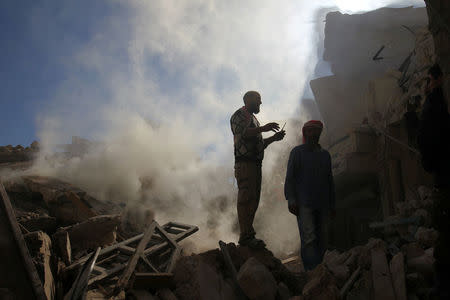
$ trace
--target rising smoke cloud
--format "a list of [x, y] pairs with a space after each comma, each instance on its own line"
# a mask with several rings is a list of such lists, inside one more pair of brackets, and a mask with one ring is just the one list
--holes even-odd
[[[218, 239], [237, 241], [235, 204], [237, 191], [233, 181], [232, 135], [229, 126], [229, 117], [242, 103], [242, 95], [246, 90], [260, 90], [263, 104], [258, 117], [262, 123], [273, 121], [300, 120], [287, 125], [288, 134], [284, 142], [268, 147], [263, 169], [264, 182], [271, 188], [265, 188], [256, 221], [257, 231], [268, 243], [268, 247], [278, 253], [287, 253], [295, 250], [299, 243], [295, 218], [289, 214], [282, 198], [282, 175], [286, 162], [286, 153], [297, 141], [303, 114], [299, 109], [300, 99], [317, 60], [313, 35], [314, 13], [320, 6], [309, 1], [251, 1], [161, 0], [147, 1], [132, 0], [112, 2], [121, 7], [127, 14], [109, 16], [92, 29], [95, 33], [91, 39], [74, 50], [65, 62], [69, 76], [54, 94], [48, 105], [38, 115], [43, 152], [33, 169], [38, 173], [59, 177], [78, 185], [100, 200], [108, 199], [127, 203], [127, 208], [142, 211], [146, 208], [153, 209], [159, 222], [174, 220], [199, 225], [200, 231], [195, 239], [199, 250], [216, 247]], [[93, 150], [82, 158], [76, 158], [64, 163], [49, 162], [45, 157], [53, 150], [53, 145], [66, 141], [71, 135], [79, 135], [101, 141], [104, 146]], [[44, 18], [47, 8], [44, 4], [36, 13], [35, 23]], [[349, 4], [344, 1], [330, 1], [322, 4], [328, 6]]]

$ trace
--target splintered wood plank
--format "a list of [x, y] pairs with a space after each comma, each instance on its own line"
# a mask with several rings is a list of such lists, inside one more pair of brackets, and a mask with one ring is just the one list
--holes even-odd
[[19, 226], [16, 219], [15, 214], [8, 195], [0, 177], [0, 256], [3, 258], [0, 261], [0, 268], [3, 272], [0, 272], [0, 285], [14, 294], [15, 298], [20, 299], [36, 299], [43, 300], [47, 299], [43, 286], [31, 257]]
[[167, 268], [167, 273], [171, 273], [175, 267], [177, 261], [181, 254], [181, 248], [179, 247], [177, 247], [174, 251], [171, 256], [170, 261]]
[[94, 282], [102, 280], [117, 273], [122, 270], [125, 269], [126, 265], [127, 264], [119, 264], [112, 268], [107, 270], [103, 272], [101, 272], [101, 274], [92, 278], [88, 281], [88, 285], [92, 285]]
[[[101, 249], [99, 256], [101, 256], [115, 250], [120, 249], [121, 249], [121, 247], [129, 244], [139, 240], [143, 237], [144, 234], [140, 234], [136, 236], [127, 240], [121, 242]], [[87, 255], [72, 264], [64, 269], [64, 272], [74, 269], [84, 264], [88, 259], [90, 255]]]
[[396, 300], [392, 282], [391, 274], [389, 268], [384, 250], [380, 248], [376, 248], [371, 250], [372, 274], [373, 279], [374, 295], [374, 300]]
[[140, 256], [142, 257], [140, 257], [145, 264], [152, 269], [153, 272], [158, 273], [159, 273], [159, 272], [147, 258], [143, 255]]
[[137, 247], [135, 252], [129, 261], [126, 268], [124, 272], [118, 281], [116, 290], [122, 289], [126, 287], [130, 278], [134, 271], [137, 264], [153, 234], [157, 225], [157, 224], [154, 220], [149, 227], [148, 227], [143, 236]]
[[406, 287], [405, 273], [404, 264], [404, 257], [402, 252], [397, 253], [392, 259], [390, 263], [390, 271], [392, 276], [392, 280], [395, 294], [397, 300], [407, 300]]

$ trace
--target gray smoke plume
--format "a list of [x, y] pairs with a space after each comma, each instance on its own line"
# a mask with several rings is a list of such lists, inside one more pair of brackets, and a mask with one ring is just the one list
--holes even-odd
[[[255, 1], [158, 0], [150, 1], [131, 0], [126, 2], [114, 1], [127, 15], [113, 15], [102, 19], [90, 40], [74, 50], [64, 62], [69, 75], [38, 116], [40, 139], [44, 148], [33, 172], [58, 177], [81, 187], [100, 200], [108, 199], [125, 204], [129, 211], [143, 212], [147, 209], [154, 211], [156, 220], [162, 222], [173, 220], [198, 225], [200, 230], [195, 239], [196, 251], [216, 247], [218, 239], [236, 242], [236, 187], [234, 182], [232, 137], [229, 125], [230, 115], [242, 105], [242, 95], [248, 90], [260, 90], [263, 104], [258, 118], [263, 124], [271, 121], [286, 122], [287, 135], [284, 141], [270, 146], [266, 152], [263, 170], [263, 194], [255, 225], [259, 234], [276, 253], [288, 253], [298, 248], [299, 240], [295, 217], [289, 214], [282, 193], [285, 167], [290, 148], [299, 143], [300, 126], [309, 115], [298, 105], [318, 59], [314, 29], [319, 21], [313, 18], [320, 5], [312, 1]], [[82, 157], [63, 162], [48, 159], [56, 144], [64, 143], [72, 134], [98, 141], [102, 144]], [[49, 18], [50, 4], [43, 4], [34, 17], [35, 27]], [[330, 0], [320, 4], [348, 9], [350, 1]], [[361, 3], [368, 5], [374, 1], [354, 1], [357, 10], [377, 7], [362, 7]]]

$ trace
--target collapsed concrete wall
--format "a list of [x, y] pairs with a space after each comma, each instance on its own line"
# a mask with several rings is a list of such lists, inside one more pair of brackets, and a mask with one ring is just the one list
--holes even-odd
[[322, 141], [332, 156], [337, 196], [337, 216], [330, 233], [330, 243], [339, 248], [347, 248], [366, 240], [374, 233], [367, 227], [370, 222], [386, 219], [399, 213], [399, 207], [417, 200], [418, 186], [431, 184], [431, 177], [422, 169], [415, 141], [415, 128], [411, 128], [411, 117], [417, 117], [425, 99], [424, 90], [428, 69], [436, 60], [432, 36], [427, 29], [426, 8], [409, 8], [401, 9], [385, 8], [359, 15], [346, 15], [336, 12], [328, 13], [325, 31], [325, 48], [324, 59], [329, 61], [334, 75], [312, 80], [311, 85], [321, 113], [326, 124], [327, 140]]

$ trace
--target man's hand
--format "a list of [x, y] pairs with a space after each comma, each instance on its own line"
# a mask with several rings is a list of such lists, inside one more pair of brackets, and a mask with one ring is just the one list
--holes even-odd
[[280, 128], [278, 123], [272, 122], [270, 123], [269, 123], [261, 127], [262, 132], [266, 132], [271, 131], [277, 132]]
[[273, 136], [273, 137], [275, 141], [279, 141], [283, 139], [286, 133], [283, 129], [282, 131], [276, 132]]
[[295, 215], [298, 216], [298, 207], [296, 203], [294, 202], [291, 203], [290, 201], [288, 204], [289, 213], [290, 212]]

